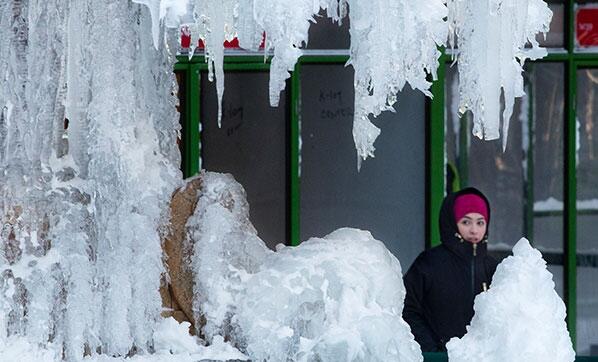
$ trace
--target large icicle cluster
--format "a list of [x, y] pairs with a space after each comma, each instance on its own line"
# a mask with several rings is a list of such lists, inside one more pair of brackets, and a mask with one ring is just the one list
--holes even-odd
[[[224, 90], [223, 71], [223, 41], [238, 36], [240, 47], [256, 51], [265, 33], [265, 52], [272, 51], [273, 57], [270, 69], [270, 104], [277, 107], [281, 91], [285, 88], [285, 82], [301, 54], [301, 47], [307, 44], [309, 27], [321, 9], [326, 10], [327, 16], [339, 23], [351, 8], [351, 54], [349, 62], [355, 68], [355, 115], [353, 132], [359, 163], [374, 154], [374, 142], [381, 131], [368, 120], [370, 116], [377, 117], [383, 110], [392, 110], [398, 93], [406, 83], [430, 96], [428, 74], [435, 79], [440, 53], [437, 48], [446, 41], [448, 30], [446, 23], [447, 10], [443, 0], [420, 1], [412, 0], [379, 0], [368, 3], [358, 0], [212, 0], [208, 1], [190, 0], [175, 1], [171, 0], [134, 0], [154, 7], [153, 13], [167, 19], [178, 19], [182, 25], [191, 18], [190, 28], [193, 39], [200, 39], [204, 41], [210, 80], [215, 76], [219, 105], [218, 120], [220, 124], [222, 98]], [[183, 15], [187, 6], [191, 15]]]
[[513, 248], [513, 255], [505, 259], [498, 267], [493, 277], [491, 289], [476, 297], [474, 306], [475, 314], [465, 336], [460, 339], [455, 337], [446, 344], [450, 361], [486, 361], [490, 362], [509, 361], [538, 361], [571, 362], [576, 358], [565, 322], [565, 305], [554, 289], [555, 285], [540, 252], [532, 247], [526, 239], [522, 238]]
[[276, 252], [270, 252], [257, 236], [248, 219], [248, 207], [242, 187], [229, 175], [202, 173], [202, 189], [195, 213], [187, 223], [189, 241], [194, 243], [195, 307], [201, 330], [208, 340], [224, 334], [254, 361], [423, 361], [421, 351], [402, 316], [405, 293], [400, 263], [388, 250], [367, 231], [346, 228], [338, 230], [323, 238], [313, 238], [296, 247], [282, 247]]
[[355, 69], [355, 112], [353, 128], [353, 135], [358, 156], [358, 168], [361, 161], [374, 156], [374, 143], [381, 130], [371, 123], [369, 116], [377, 117], [384, 110], [394, 111], [397, 94], [408, 83], [413, 89], [417, 89], [431, 97], [429, 89], [431, 83], [426, 79], [429, 73], [435, 81], [441, 53], [437, 48], [446, 41], [448, 30], [444, 19], [447, 15], [447, 9], [442, 0], [419, 1], [415, 0], [380, 0], [373, 3], [359, 0], [348, 0], [350, 11], [351, 56], [349, 62]]
[[523, 80], [523, 66], [526, 59], [538, 59], [548, 54], [544, 48], [540, 48], [535, 38], [539, 32], [548, 32], [552, 14], [544, 0], [448, 0], [450, 33], [449, 40], [450, 45], [458, 48], [459, 85], [460, 103], [459, 111], [462, 115], [468, 110], [472, 110], [474, 119], [473, 134], [481, 139], [489, 140], [498, 139], [501, 135], [501, 89], [504, 100], [504, 109], [502, 113], [502, 137], [503, 149], [506, 149], [509, 123], [513, 110], [514, 98], [524, 95]]
[[52, 345], [68, 359], [81, 359], [85, 353], [99, 352], [125, 356], [134, 348], [138, 351], [151, 350], [155, 322], [162, 310], [158, 289], [163, 268], [159, 229], [164, 220], [169, 199], [180, 178], [177, 168], [180, 156], [176, 147], [177, 117], [173, 93], [172, 58], [163, 45], [158, 52], [153, 46], [150, 15], [146, 8], [127, 1], [27, 1], [13, 0], [0, 2], [0, 154], [2, 225], [0, 241], [0, 339], [23, 336], [33, 345]]
[[[374, 143], [381, 130], [369, 120], [387, 110], [393, 111], [397, 95], [407, 83], [431, 97], [428, 75], [435, 80], [440, 53], [437, 46], [444, 45], [450, 29], [450, 44], [459, 48], [458, 60], [460, 75], [460, 112], [472, 110], [474, 114], [474, 135], [489, 140], [499, 138], [501, 89], [505, 105], [502, 119], [503, 147], [506, 147], [508, 126], [513, 109], [514, 98], [523, 95], [522, 67], [527, 58], [536, 59], [546, 54], [535, 39], [537, 32], [547, 32], [552, 14], [544, 0], [448, 0], [448, 9], [445, 0], [418, 1], [414, 0], [379, 0], [367, 2], [356, 0], [224, 0], [134, 0], [155, 8], [151, 13], [166, 19], [169, 25], [185, 23], [191, 27], [192, 38], [204, 40], [210, 80], [215, 72], [219, 106], [218, 119], [220, 125], [221, 106], [224, 89], [223, 72], [224, 53], [223, 42], [237, 36], [242, 48], [256, 50], [265, 33], [265, 51], [272, 51], [274, 56], [270, 70], [270, 104], [276, 107], [285, 82], [301, 54], [301, 49], [308, 41], [308, 29], [321, 8], [327, 11], [327, 16], [340, 23], [346, 14], [350, 17], [351, 50], [349, 63], [355, 68], [355, 110], [353, 134], [358, 156], [358, 168], [363, 160], [374, 155]], [[154, 19], [155, 28], [159, 25], [159, 20]]]

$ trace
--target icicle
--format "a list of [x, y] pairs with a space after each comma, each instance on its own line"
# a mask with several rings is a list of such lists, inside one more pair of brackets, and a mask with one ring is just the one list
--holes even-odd
[[362, 160], [364, 160], [368, 157], [374, 157], [374, 148], [373, 144], [380, 133], [380, 129], [373, 124], [369, 119], [367, 115], [363, 114], [354, 119], [352, 132], [358, 156], [357, 161], [357, 170], [360, 171]]
[[270, 70], [270, 87], [269, 96], [271, 106], [278, 106], [280, 93], [285, 87], [286, 82], [298, 59], [301, 54], [300, 47], [307, 43], [309, 26], [320, 9], [320, 2], [316, 0], [299, 0], [290, 2], [285, 0], [254, 0], [254, 14], [256, 21], [265, 31], [268, 41], [266, 45], [266, 50], [273, 50], [274, 54]]
[[[373, 144], [380, 131], [372, 132], [372, 126], [366, 116], [370, 114], [375, 118], [383, 111], [392, 110], [398, 93], [408, 82], [413, 89], [418, 89], [430, 97], [429, 88], [431, 84], [426, 78], [429, 72], [435, 80], [440, 54], [437, 47], [445, 42], [447, 35], [446, 23], [443, 19], [448, 15], [442, 0], [428, 1], [406, 1], [380, 0], [372, 4], [357, 0], [348, 0], [351, 23], [351, 56], [349, 63], [355, 68], [355, 103], [354, 138], [359, 158], [363, 160], [373, 155]], [[365, 131], [366, 135], [359, 132]]]
[[151, 19], [152, 23], [152, 27], [151, 25], [153, 43], [156, 50], [159, 49], [159, 41], [160, 23], [162, 16], [161, 11], [161, 4], [163, 4], [163, 0], [131, 0], [135, 3], [138, 3], [147, 6], [150, 12]]
[[[474, 118], [473, 134], [482, 139], [491, 140], [499, 138], [502, 132], [502, 147], [506, 150], [509, 124], [513, 109], [514, 98], [523, 96], [523, 65], [526, 59], [537, 59], [546, 55], [546, 50], [539, 47], [535, 37], [537, 33], [548, 31], [552, 13], [545, 2], [541, 0], [448, 0], [450, 34], [449, 41], [452, 46], [458, 46], [460, 105], [462, 111], [472, 110]], [[501, 89], [504, 97], [505, 105], [502, 115], [502, 129], [500, 125], [500, 103]], [[525, 48], [529, 42], [532, 48]]]
[[[204, 39], [210, 79], [212, 82], [215, 73], [219, 106], [218, 119], [220, 125], [223, 88], [223, 41], [230, 36], [238, 35], [241, 46], [255, 50], [262, 33], [266, 33], [265, 53], [274, 52], [270, 68], [269, 93], [270, 105], [276, 106], [292, 70], [301, 54], [301, 47], [307, 44], [309, 27], [322, 8], [332, 20], [338, 22], [351, 10], [351, 57], [349, 62], [355, 69], [355, 113], [354, 140], [360, 161], [373, 156], [374, 146], [379, 130], [369, 120], [369, 115], [375, 118], [383, 111], [392, 110], [398, 93], [406, 83], [430, 97], [428, 73], [435, 79], [440, 53], [436, 47], [445, 43], [447, 35], [446, 21], [447, 10], [443, 0], [422, 1], [408, 0], [377, 0], [373, 4], [355, 0], [253, 0], [249, 1], [229, 0], [212, 0], [202, 2], [192, 1], [195, 24], [190, 25], [194, 38]], [[163, 0], [162, 4], [167, 8], [169, 1]]]

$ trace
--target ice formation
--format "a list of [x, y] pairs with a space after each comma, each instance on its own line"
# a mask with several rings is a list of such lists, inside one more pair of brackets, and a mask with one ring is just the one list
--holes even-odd
[[449, 45], [458, 48], [459, 83], [460, 105], [459, 109], [461, 114], [471, 109], [474, 119], [473, 134], [481, 139], [489, 140], [498, 139], [501, 135], [501, 89], [504, 100], [504, 109], [502, 113], [502, 145], [506, 149], [509, 123], [512, 114], [515, 97], [521, 97], [524, 93], [522, 72], [525, 60], [541, 58], [547, 54], [546, 49], [540, 48], [535, 38], [539, 32], [548, 32], [552, 14], [544, 0], [448, 0], [449, 16]]
[[486, 292], [480, 294], [476, 297], [474, 305], [475, 314], [465, 336], [461, 338], [453, 338], [446, 344], [450, 361], [486, 361], [490, 362], [515, 361], [550, 361], [559, 362], [574, 361], [575, 355], [565, 321], [566, 310], [563, 302], [554, 289], [555, 285], [540, 252], [532, 247], [526, 239], [522, 238], [513, 248], [513, 256], [509, 256], [499, 264], [493, 278], [491, 288]]
[[355, 112], [353, 128], [353, 134], [358, 156], [358, 168], [362, 160], [374, 156], [374, 143], [381, 130], [370, 122], [369, 116], [377, 117], [382, 111], [394, 111], [393, 105], [396, 101], [397, 94], [408, 83], [414, 89], [418, 89], [428, 96], [432, 96], [429, 90], [431, 83], [426, 79], [429, 73], [435, 81], [441, 53], [437, 47], [445, 43], [448, 31], [445, 20], [448, 14], [443, 0], [413, 1], [380, 0], [373, 3], [360, 0], [347, 0], [350, 10], [351, 55], [348, 63], [355, 68]]
[[347, 14], [350, 18], [351, 47], [349, 63], [355, 68], [355, 110], [353, 134], [358, 157], [358, 169], [362, 161], [374, 155], [374, 143], [381, 130], [370, 121], [370, 116], [376, 117], [383, 111], [392, 110], [398, 93], [407, 83], [430, 97], [428, 74], [435, 80], [440, 54], [438, 47], [445, 44], [448, 33], [450, 45], [459, 47], [458, 58], [460, 77], [460, 114], [472, 109], [474, 116], [473, 132], [477, 137], [492, 140], [500, 137], [501, 90], [504, 98], [504, 109], [502, 115], [503, 148], [506, 147], [508, 128], [515, 98], [524, 95], [522, 72], [525, 60], [541, 58], [546, 55], [546, 50], [539, 47], [535, 38], [537, 33], [548, 31], [552, 13], [543, 0], [448, 0], [448, 9], [445, 0], [418, 1], [410, 0], [377, 0], [372, 3], [358, 0], [254, 0], [250, 1], [232, 0], [135, 0], [151, 7], [154, 27], [153, 34], [157, 34], [161, 19], [166, 19], [168, 25], [183, 24], [190, 27], [193, 39], [203, 39], [211, 81], [215, 75], [219, 107], [217, 123], [221, 123], [221, 106], [224, 89], [223, 72], [224, 53], [223, 42], [237, 36], [242, 48], [256, 51], [265, 33], [265, 54], [270, 51], [274, 54], [270, 70], [270, 104], [276, 106], [290, 72], [301, 55], [301, 47], [308, 43], [308, 30], [321, 8], [326, 10], [327, 16], [340, 23]]
[[402, 315], [405, 294], [400, 264], [381, 242], [375, 240], [369, 232], [355, 229], [346, 228], [337, 230], [323, 238], [312, 238], [295, 248], [283, 248], [266, 261], [260, 271], [247, 280], [244, 297], [238, 307], [236, 322], [245, 336], [247, 354], [258, 360], [335, 361], [423, 361], [422, 353]]
[[340, 229], [323, 238], [313, 238], [296, 247], [280, 247], [277, 252], [269, 251], [256, 234], [248, 219], [248, 208], [242, 187], [230, 176], [212, 173], [202, 173], [203, 187], [194, 215], [187, 222], [190, 238], [194, 243], [194, 272], [196, 276], [195, 290], [197, 318], [203, 325], [201, 331], [208, 341], [221, 336], [229, 338], [253, 360], [284, 361], [386, 361], [390, 360], [411, 361], [422, 361], [421, 351], [402, 316], [405, 293], [400, 264], [381, 242], [374, 239], [369, 232], [353, 229]]
[[10, 344], [14, 341], [55, 348], [57, 355], [72, 360], [81, 359], [85, 351], [124, 356], [132, 350], [142, 353], [153, 349], [153, 330], [162, 308], [158, 289], [163, 271], [159, 226], [164, 223], [170, 195], [181, 178], [178, 168], [180, 157], [176, 144], [178, 121], [173, 93], [175, 85], [172, 73], [173, 57], [165, 46], [154, 49], [151, 31], [151, 18], [147, 9], [128, 1], [93, 2], [89, 1], [0, 1], [0, 152], [2, 229], [0, 239], [0, 342]]
[[[224, 91], [223, 73], [223, 40], [237, 36], [242, 48], [256, 51], [265, 33], [265, 52], [273, 52], [270, 70], [270, 104], [277, 107], [281, 91], [285, 88], [285, 83], [302, 53], [300, 48], [308, 43], [308, 31], [320, 9], [324, 9], [332, 20], [340, 23], [350, 7], [351, 46], [349, 63], [355, 68], [355, 113], [353, 134], [358, 156], [358, 167], [365, 158], [374, 156], [374, 143], [381, 130], [370, 122], [370, 116], [376, 117], [383, 111], [393, 109], [397, 94], [408, 82], [413, 89], [418, 89], [430, 96], [428, 74], [435, 80], [440, 53], [437, 47], [445, 43], [449, 31], [446, 24], [447, 10], [443, 0], [418, 1], [414, 0], [378, 0], [366, 3], [360, 0], [224, 0], [199, 1], [195, 0], [182, 0], [178, 2], [171, 0], [134, 0], [156, 8], [152, 13], [170, 19], [179, 19], [179, 23], [190, 27], [193, 39], [200, 39], [204, 41], [210, 81], [215, 71], [219, 107], [218, 120], [220, 125], [222, 96]], [[189, 14], [185, 15], [180, 10], [189, 6]], [[154, 20], [155, 26], [159, 26], [159, 21]]]
[[[155, 352], [151, 354], [137, 355], [130, 357], [124, 357], [104, 355], [87, 356], [83, 361], [88, 362], [180, 362], [215, 361], [245, 361], [249, 358], [221, 338], [216, 338], [213, 344], [207, 347], [198, 344], [196, 338], [189, 335], [188, 330], [190, 325], [187, 321], [180, 324], [171, 318], [160, 321], [156, 328], [154, 339]], [[5, 340], [0, 340], [0, 361], [15, 362], [46, 362], [61, 361], [59, 345], [51, 344], [43, 347], [29, 341], [23, 336], [12, 336]]]
[[188, 242], [192, 240], [193, 256], [192, 265], [194, 273], [194, 312], [196, 321], [205, 320], [201, 331], [207, 341], [211, 342], [215, 335], [230, 335], [231, 318], [236, 314], [236, 306], [240, 299], [246, 276], [255, 273], [271, 251], [265, 245], [257, 236], [257, 232], [249, 220], [249, 209], [244, 190], [230, 175], [207, 172], [201, 172], [202, 181], [201, 194], [194, 213], [187, 222]]

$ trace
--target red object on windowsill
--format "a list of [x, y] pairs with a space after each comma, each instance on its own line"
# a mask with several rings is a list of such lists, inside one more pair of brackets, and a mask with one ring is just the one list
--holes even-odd
[[584, 6], [577, 8], [576, 14], [576, 35], [577, 45], [580, 47], [598, 47], [598, 6]]
[[190, 29], [186, 26], [184, 26], [180, 28], [181, 34], [181, 39], [180, 37], [181, 48], [187, 49], [190, 48], [191, 40], [191, 36]]
[[[182, 49], [189, 49], [191, 45], [191, 32], [187, 26], [183, 26], [181, 29], [181, 33], [180, 44]], [[240, 49], [238, 38], [235, 38], [230, 41], [224, 41], [224, 49]], [[199, 39], [197, 47], [199, 49], [204, 49], [205, 47], [203, 41]], [[265, 32], [262, 37], [262, 40], [259, 48], [263, 49], [265, 45]]]

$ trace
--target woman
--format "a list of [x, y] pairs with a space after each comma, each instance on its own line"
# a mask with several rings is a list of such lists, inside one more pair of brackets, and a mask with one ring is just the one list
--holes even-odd
[[473, 316], [473, 303], [476, 295], [488, 288], [498, 262], [487, 254], [488, 224], [490, 220], [490, 206], [486, 197], [476, 188], [466, 188], [456, 193], [450, 194], [444, 199], [439, 216], [441, 245], [422, 252], [417, 258], [404, 276], [406, 295], [403, 317], [410, 326], [416, 340], [424, 352], [446, 351], [445, 345], [451, 337], [463, 337]]

